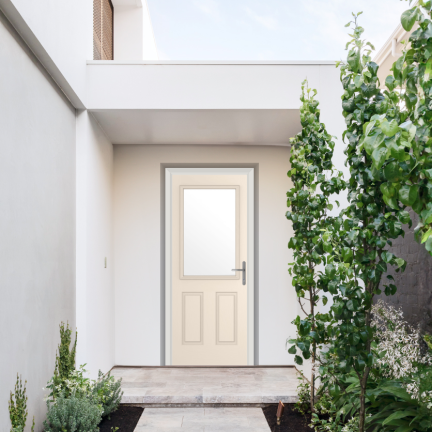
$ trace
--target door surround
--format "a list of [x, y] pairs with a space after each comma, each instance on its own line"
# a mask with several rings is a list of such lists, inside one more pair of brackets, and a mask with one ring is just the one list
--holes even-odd
[[248, 193], [247, 206], [247, 219], [248, 223], [247, 230], [248, 241], [247, 254], [247, 277], [248, 283], [247, 288], [248, 292], [247, 309], [247, 364], [251, 366], [255, 364], [255, 292], [254, 284], [255, 254], [254, 242], [255, 230], [255, 205], [254, 201], [255, 197], [255, 173], [253, 168], [172, 168], [165, 167], [165, 262], [165, 360], [164, 364], [168, 366], [172, 364], [172, 336], [171, 332], [172, 318], [172, 234], [171, 230], [172, 220], [172, 180], [174, 175], [224, 175], [228, 174], [237, 175], [241, 174], [247, 176]]

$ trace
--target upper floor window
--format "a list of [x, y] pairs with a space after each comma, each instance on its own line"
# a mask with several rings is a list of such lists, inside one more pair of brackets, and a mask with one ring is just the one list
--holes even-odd
[[93, 0], [93, 60], [114, 60], [113, 50], [114, 51], [113, 39], [114, 29], [114, 9], [111, 0]]

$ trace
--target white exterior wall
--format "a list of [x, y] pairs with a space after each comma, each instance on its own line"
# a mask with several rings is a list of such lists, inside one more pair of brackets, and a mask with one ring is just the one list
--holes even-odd
[[17, 373], [22, 375], [23, 380], [28, 380], [27, 387], [29, 417], [27, 423], [31, 425], [32, 417], [36, 419], [36, 430], [40, 432], [46, 409], [43, 399], [47, 394], [42, 389], [53, 375], [56, 352], [59, 341], [59, 325], [62, 320], [75, 327], [75, 111], [66, 99], [8, 24], [0, 11], [0, 62], [1, 68], [0, 91], [0, 224], [0, 350], [1, 356], [0, 379], [0, 431], [10, 430], [8, 407], [9, 392], [14, 389]]
[[259, 364], [293, 364], [292, 357], [285, 351], [285, 340], [296, 331], [290, 323], [297, 313], [296, 293], [292, 288], [286, 265], [292, 259], [286, 244], [291, 235], [290, 225], [285, 217], [286, 207], [286, 192], [291, 185], [286, 173], [289, 168], [289, 147], [239, 146], [162, 146], [120, 145], [114, 147], [114, 223], [116, 330], [116, 345], [115, 364], [120, 365], [160, 365], [163, 339], [161, 333], [162, 322], [161, 285], [161, 222], [164, 216], [161, 212], [161, 163], [197, 164], [202, 163], [259, 164], [259, 212], [258, 216], [259, 237], [256, 244], [259, 248], [259, 317]]
[[[113, 147], [93, 117], [86, 111], [81, 111], [77, 118], [77, 236], [76, 259], [77, 288], [76, 304], [79, 339], [77, 350], [77, 365], [87, 363], [86, 368], [92, 378], [96, 377], [99, 368], [105, 373], [114, 365], [114, 297], [113, 274], [112, 213], [113, 151]], [[105, 257], [108, 262], [105, 269]]]
[[142, 5], [140, 0], [113, 0], [114, 10], [114, 60], [119, 61], [148, 60], [157, 60], [158, 56], [151, 20], [146, 1], [144, 0]]
[[26, 38], [26, 42], [30, 44], [38, 57], [48, 66], [52, 61], [59, 72], [77, 95], [84, 103], [86, 86], [86, 60], [93, 58], [93, 2], [89, 0], [76, 0], [72, 2], [64, 0], [40, 0], [36, 1], [20, 0], [0, 0], [0, 7], [10, 19], [14, 18], [14, 24], [19, 32]]

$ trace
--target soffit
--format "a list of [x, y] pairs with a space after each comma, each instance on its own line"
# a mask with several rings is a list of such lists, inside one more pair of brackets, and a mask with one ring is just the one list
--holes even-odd
[[301, 130], [298, 109], [263, 109], [215, 110], [211, 109], [189, 110], [131, 110], [91, 110], [93, 115], [102, 127], [110, 141], [114, 144], [187, 144], [210, 145], [289, 145], [289, 139]]

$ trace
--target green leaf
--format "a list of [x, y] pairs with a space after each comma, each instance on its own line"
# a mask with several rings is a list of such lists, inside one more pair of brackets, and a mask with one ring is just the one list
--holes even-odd
[[409, 185], [405, 185], [400, 188], [399, 193], [399, 198], [402, 203], [407, 206], [412, 206], [416, 200], [418, 196], [418, 187], [417, 185], [407, 186]]
[[432, 255], [432, 237], [429, 237], [426, 242], [425, 245], [426, 250]]
[[351, 49], [348, 54], [347, 61], [348, 65], [350, 66], [352, 71], [356, 73], [359, 72], [360, 66], [360, 50], [356, 49]]
[[429, 81], [432, 75], [432, 58], [431, 58], [427, 61], [426, 66], [426, 68], [423, 80], [425, 82]]
[[432, 233], [432, 228], [431, 228], [425, 233], [424, 233], [421, 239], [421, 244], [425, 243], [428, 239]]
[[325, 272], [329, 279], [333, 279], [335, 277], [336, 273], [336, 269], [333, 264], [328, 264], [325, 268]]
[[296, 355], [294, 359], [295, 363], [299, 365], [302, 365], [303, 364], [303, 360], [300, 356]]
[[384, 134], [378, 131], [375, 132], [375, 133], [365, 138], [364, 142], [364, 147], [366, 151], [369, 155], [371, 155], [375, 149], [379, 147], [383, 142], [385, 138]]
[[397, 411], [393, 413], [388, 417], [384, 420], [382, 424], [385, 425], [389, 423], [393, 420], [404, 418], [408, 416], [414, 416], [418, 413], [416, 411], [410, 410], [406, 410], [404, 411]]
[[380, 169], [386, 160], [388, 156], [388, 152], [387, 148], [383, 147], [379, 147], [374, 150], [372, 154], [373, 165], [377, 170]]
[[391, 162], [385, 166], [384, 171], [384, 176], [388, 181], [393, 182], [397, 181], [401, 173], [401, 170], [399, 166], [399, 162], [393, 161]]
[[349, 339], [350, 344], [354, 346], [358, 345], [358, 344], [360, 341], [360, 335], [357, 333], [353, 333], [351, 334], [350, 334], [348, 339]]
[[391, 75], [390, 75], [386, 77], [385, 84], [391, 92], [396, 87], [394, 83], [395, 83], [395, 78]]
[[417, 7], [408, 10], [402, 13], [401, 19], [401, 23], [404, 29], [404, 30], [409, 31], [411, 30], [415, 23], [417, 18]]
[[296, 354], [296, 346], [294, 345], [290, 347], [288, 351], [288, 353], [292, 354]]
[[347, 303], [347, 308], [351, 311], [356, 311], [358, 308], [358, 304], [357, 300], [349, 300]]
[[404, 224], [409, 224], [411, 221], [410, 214], [406, 211], [404, 210], [399, 212], [398, 217], [401, 223]]
[[353, 259], [353, 252], [350, 248], [346, 247], [344, 247], [341, 252], [342, 256], [343, 262], [347, 263], [351, 263]]
[[389, 137], [393, 137], [397, 132], [399, 128], [399, 127], [398, 123], [394, 119], [390, 122], [389, 123], [387, 119], [385, 119], [381, 122], [380, 127], [383, 133]]

